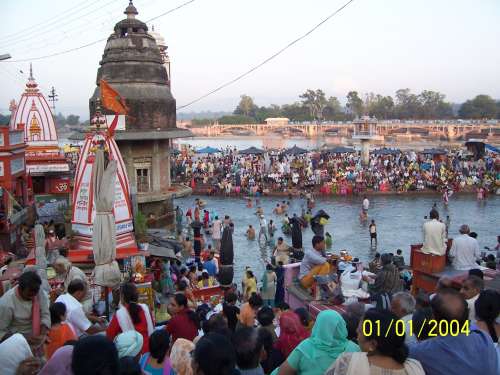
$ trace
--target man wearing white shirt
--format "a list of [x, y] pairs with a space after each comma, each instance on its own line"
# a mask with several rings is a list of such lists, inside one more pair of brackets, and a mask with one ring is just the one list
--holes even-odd
[[[82, 305], [80, 301], [85, 298], [87, 286], [85, 282], [79, 279], [71, 281], [65, 294], [60, 295], [55, 302], [61, 302], [66, 306], [67, 312], [67, 322], [70, 323], [75, 330], [77, 337], [79, 337], [84, 334], [91, 335], [105, 330], [106, 326], [93, 325], [85, 313]], [[100, 323], [104, 321], [99, 318], [95, 320]]]
[[480, 259], [481, 255], [477, 240], [469, 236], [470, 230], [469, 225], [462, 225], [459, 231], [461, 235], [453, 239], [453, 243], [451, 247], [449, 255], [452, 260], [452, 267], [458, 270], [468, 270], [472, 268], [477, 268], [476, 260]]
[[363, 212], [366, 213], [367, 213], [370, 205], [370, 203], [367, 197], [365, 196], [362, 203], [363, 208]]
[[427, 221], [423, 224], [423, 245], [420, 251], [427, 254], [432, 254], [441, 256], [446, 254], [446, 225], [439, 221], [439, 215], [436, 209], [432, 209], [429, 216], [431, 220]]

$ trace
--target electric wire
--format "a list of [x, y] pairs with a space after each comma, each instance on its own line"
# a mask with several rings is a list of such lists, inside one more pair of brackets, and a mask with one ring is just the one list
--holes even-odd
[[305, 33], [289, 43], [284, 47], [279, 50], [258, 64], [231, 80], [219, 86], [205, 94], [183, 105], [176, 108], [178, 110], [185, 108], [200, 101], [213, 94], [238, 81], [247, 76], [280, 55], [288, 49], [314, 32], [318, 28], [338, 14], [348, 6], [355, 1], [354, 0], [350, 0], [337, 9], [312, 28]]

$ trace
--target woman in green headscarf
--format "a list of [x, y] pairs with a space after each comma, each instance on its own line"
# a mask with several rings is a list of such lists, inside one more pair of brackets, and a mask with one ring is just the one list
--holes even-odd
[[322, 375], [338, 357], [345, 352], [359, 352], [360, 350], [358, 345], [348, 340], [346, 324], [340, 314], [333, 310], [326, 310], [319, 313], [313, 328], [311, 336], [300, 343], [292, 352], [281, 366], [272, 373], [272, 375]]

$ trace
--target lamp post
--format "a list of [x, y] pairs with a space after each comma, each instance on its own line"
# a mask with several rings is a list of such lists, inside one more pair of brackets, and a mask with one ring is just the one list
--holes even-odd
[[1, 55], [0, 56], [0, 61], [10, 59], [11, 57], [11, 55], [9, 54], [3, 54]]

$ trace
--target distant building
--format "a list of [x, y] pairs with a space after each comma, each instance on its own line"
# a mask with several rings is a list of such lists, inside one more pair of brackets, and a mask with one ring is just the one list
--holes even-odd
[[167, 46], [164, 38], [159, 32], [155, 31], [154, 26], [152, 26], [152, 31], [148, 32], [155, 40], [158, 47], [159, 48], [161, 57], [167, 73], [167, 81], [170, 88], [171, 86], [171, 81], [172, 83], [170, 64], [170, 58], [167, 51], [168, 50], [168, 46]]
[[53, 218], [62, 218], [63, 207], [67, 206], [71, 191], [70, 178], [70, 168], [63, 152], [59, 146], [58, 139], [53, 113], [44, 95], [40, 91], [33, 75], [32, 67], [30, 64], [30, 73], [25, 90], [20, 99], [19, 103], [11, 102], [10, 108], [12, 112], [10, 124], [10, 129], [23, 131], [26, 144], [26, 171], [31, 182], [38, 215], [42, 221], [48, 221]]
[[0, 126], [0, 251], [16, 251], [16, 244], [19, 240], [20, 225], [26, 222], [28, 214], [28, 209], [31, 199], [28, 187], [25, 164], [25, 152], [26, 146], [23, 131], [10, 129], [7, 125]]
[[375, 140], [379, 138], [377, 130], [377, 126], [378, 120], [374, 117], [372, 118], [368, 116], [362, 116], [362, 117], [353, 121], [354, 125], [354, 132], [352, 138], [361, 142], [361, 160], [364, 165], [368, 165], [369, 161], [370, 143]]
[[278, 126], [287, 126], [289, 123], [289, 119], [287, 118], [268, 118], [264, 120], [267, 125]]

